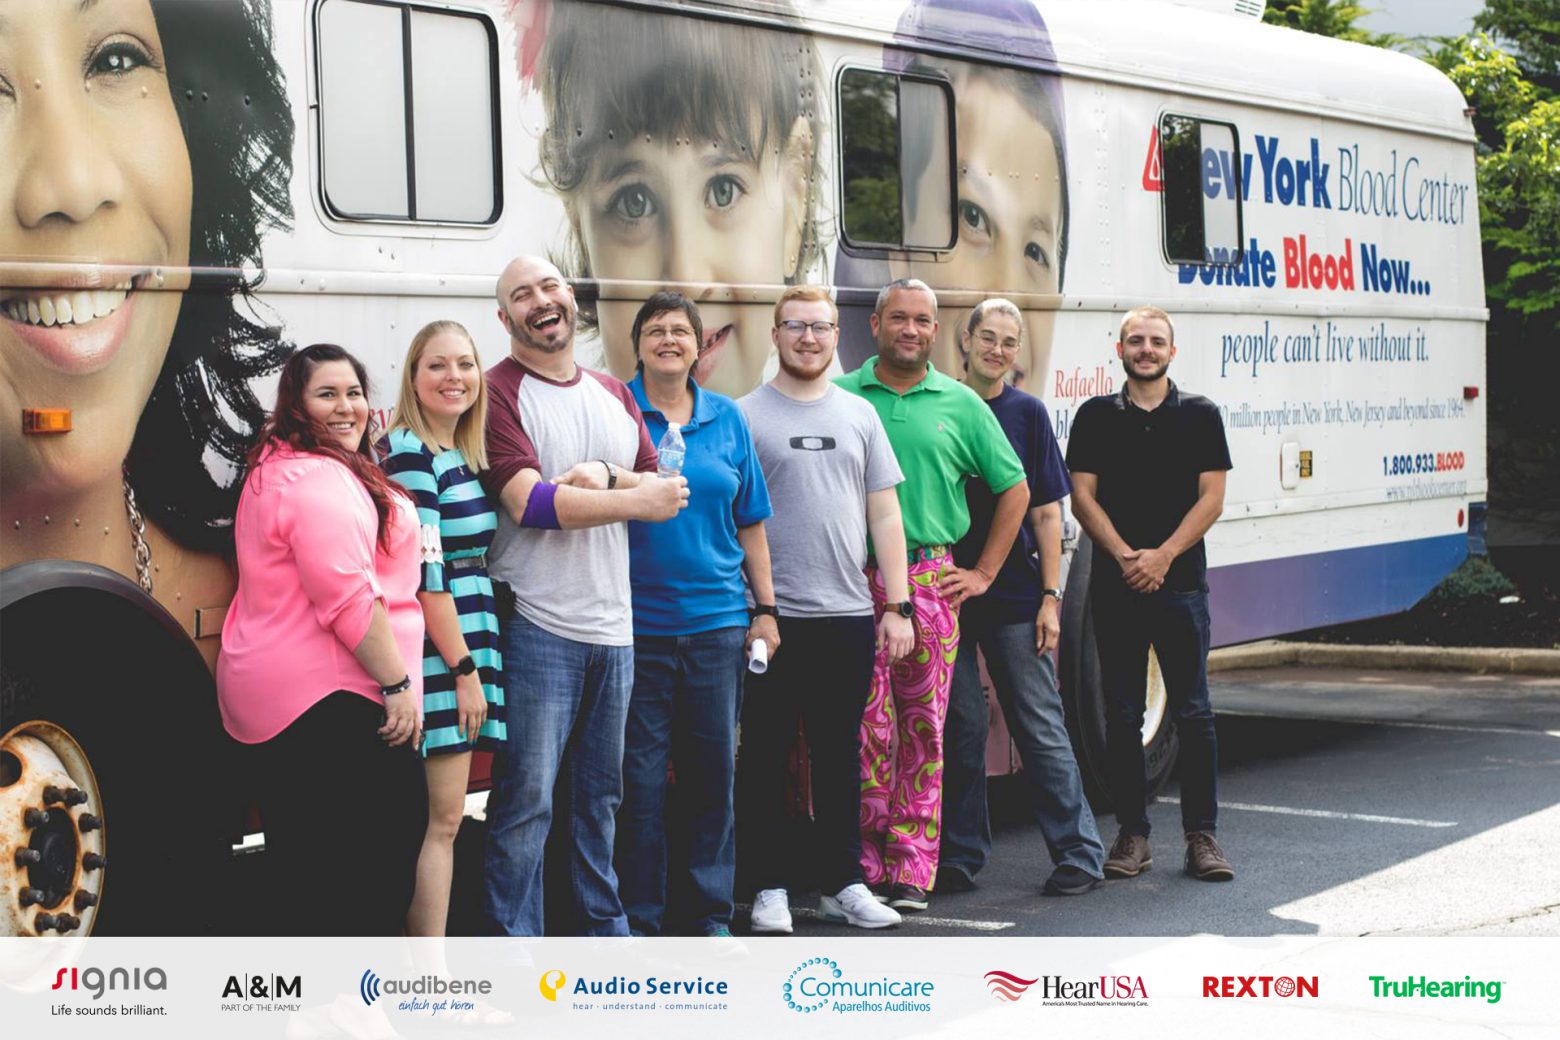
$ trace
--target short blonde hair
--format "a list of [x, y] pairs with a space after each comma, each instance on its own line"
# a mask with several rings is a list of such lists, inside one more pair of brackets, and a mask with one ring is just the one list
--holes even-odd
[[440, 454], [443, 449], [428, 422], [416, 393], [414, 380], [422, 354], [429, 342], [438, 335], [449, 333], [463, 337], [470, 345], [479, 375], [476, 403], [457, 419], [454, 447], [462, 453], [468, 469], [474, 474], [486, 469], [485, 431], [488, 402], [487, 382], [482, 369], [479, 352], [469, 331], [460, 323], [450, 320], [438, 320], [425, 325], [413, 338], [405, 359], [395, 416], [390, 428], [391, 432], [398, 428], [408, 428], [435, 455]]
[[1163, 321], [1166, 325], [1170, 333], [1169, 342], [1173, 347], [1175, 340], [1175, 333], [1173, 321], [1168, 313], [1162, 309], [1152, 305], [1144, 305], [1129, 310], [1122, 319], [1118, 331], [1118, 342], [1124, 342], [1126, 330], [1129, 323], [1141, 319], [1155, 319]]
[[824, 302], [829, 305], [834, 321], [838, 323], [838, 307], [826, 288], [818, 285], [795, 285], [785, 289], [774, 306], [774, 325], [778, 327], [782, 319], [781, 315], [786, 304], [794, 301], [811, 302]]

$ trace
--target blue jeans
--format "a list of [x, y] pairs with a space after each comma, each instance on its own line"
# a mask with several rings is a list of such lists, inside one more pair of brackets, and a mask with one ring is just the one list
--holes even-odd
[[616, 858], [622, 900], [633, 932], [645, 935], [661, 934], [666, 904], [669, 815], [667, 811], [668, 763], [675, 765], [677, 815], [686, 821], [690, 932], [700, 936], [731, 924], [736, 858], [733, 805], [737, 723], [739, 718], [746, 629], [727, 627], [686, 636], [635, 636], [634, 687], [628, 715], [623, 766], [625, 793], [618, 819]]
[[541, 936], [544, 930], [543, 885], [544, 849], [552, 826], [555, 786], [567, 818], [560, 820], [569, 851], [569, 876], [577, 927], [584, 935], [627, 935], [628, 929], [612, 864], [615, 813], [622, 797], [623, 736], [633, 676], [634, 648], [582, 643], [559, 637], [518, 616], [501, 626], [506, 684], [504, 712], [509, 738], [494, 762], [494, 785], [488, 800], [489, 831], [485, 860], [484, 912], [496, 934]]
[[945, 736], [942, 866], [960, 869], [972, 878], [984, 864], [992, 845], [986, 793], [986, 751], [989, 728], [988, 704], [979, 673], [976, 648], [982, 652], [1011, 736], [1019, 752], [1036, 819], [1053, 863], [1075, 867], [1101, 878], [1104, 852], [1095, 820], [1084, 795], [1080, 773], [1067, 731], [1052, 654], [1036, 655], [1034, 622], [988, 625], [971, 624], [966, 617], [953, 675]]
[[1114, 585], [1094, 588], [1091, 602], [1106, 705], [1107, 758], [1110, 792], [1120, 829], [1146, 837], [1149, 833], [1144, 750], [1141, 734], [1146, 708], [1147, 655], [1150, 645], [1155, 649], [1165, 686], [1169, 712], [1175, 723], [1180, 744], [1178, 766], [1183, 830], [1215, 832], [1217, 808], [1217, 749], [1215, 720], [1209, 696], [1206, 665], [1210, 642], [1210, 619], [1206, 592], [1157, 592], [1145, 595]]

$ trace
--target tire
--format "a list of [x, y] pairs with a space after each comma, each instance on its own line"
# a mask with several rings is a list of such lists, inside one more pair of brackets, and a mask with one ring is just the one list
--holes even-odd
[[224, 750], [231, 745], [220, 723], [213, 680], [193, 643], [161, 606], [122, 576], [95, 566], [59, 561], [37, 561], [12, 568], [0, 575], [0, 735], [29, 726], [46, 732], [51, 724], [69, 735], [84, 753], [85, 763], [70, 774], [82, 790], [95, 776], [97, 802], [80, 806], [103, 820], [98, 835], [106, 862], [90, 883], [100, 897], [95, 920], [84, 925], [100, 935], [180, 935], [222, 932], [234, 919], [223, 912], [224, 898], [238, 904], [224, 884], [232, 860], [231, 843], [241, 820]]
[[[1059, 684], [1066, 715], [1066, 722], [1089, 800], [1098, 814], [1111, 810], [1106, 757], [1105, 704], [1090, 592], [1092, 544], [1083, 534], [1069, 568], [1062, 611]], [[1171, 720], [1157, 659], [1151, 650], [1149, 658], [1147, 702], [1144, 725], [1144, 739], [1148, 797], [1152, 801], [1172, 774], [1178, 754], [1178, 738]]]

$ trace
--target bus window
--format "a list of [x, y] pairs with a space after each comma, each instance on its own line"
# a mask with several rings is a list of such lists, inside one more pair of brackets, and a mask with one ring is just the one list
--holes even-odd
[[326, 210], [337, 219], [479, 224], [494, 223], [502, 209], [498, 120], [497, 39], [492, 23], [482, 16], [372, 0], [323, 0], [317, 10], [316, 48], [322, 197]]
[[842, 228], [847, 245], [871, 249], [948, 250], [955, 244], [952, 98], [945, 81], [854, 68], [843, 71], [839, 85], [841, 144]]
[[1163, 183], [1162, 200], [1165, 257], [1169, 262], [1195, 264], [1235, 264], [1241, 261], [1242, 223], [1242, 161], [1236, 129], [1232, 124], [1166, 114], [1159, 123], [1159, 143]]

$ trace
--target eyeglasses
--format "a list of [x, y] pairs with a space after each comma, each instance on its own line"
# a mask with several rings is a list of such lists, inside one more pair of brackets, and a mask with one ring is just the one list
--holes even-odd
[[785, 329], [790, 335], [800, 337], [810, 328], [816, 338], [823, 339], [833, 334], [838, 328], [837, 323], [826, 321], [806, 322], [799, 320], [792, 319], [780, 321], [779, 326]]
[[671, 339], [682, 341], [691, 341], [696, 337], [692, 328], [684, 325], [668, 327], [656, 326], [643, 329], [641, 333], [641, 338], [655, 342]]
[[1001, 339], [994, 333], [988, 330], [983, 330], [976, 334], [976, 338], [989, 349], [999, 349], [1005, 353], [1011, 354], [1016, 353], [1020, 345], [1018, 338], [1012, 337]]

